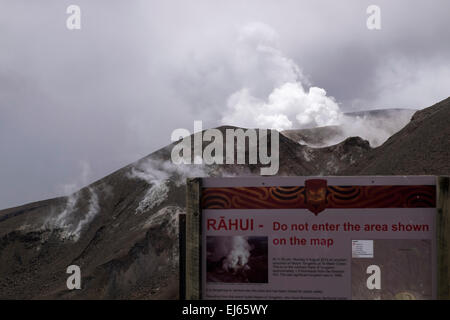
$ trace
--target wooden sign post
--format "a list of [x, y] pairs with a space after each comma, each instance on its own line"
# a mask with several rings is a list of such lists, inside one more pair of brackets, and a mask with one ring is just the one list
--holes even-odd
[[244, 178], [196, 178], [187, 180], [187, 201], [184, 267], [185, 294], [179, 295], [189, 300], [201, 299], [450, 299], [449, 247], [450, 235], [449, 177], [416, 176], [388, 177], [266, 177]]
[[450, 194], [449, 189], [450, 181], [450, 177], [437, 177], [437, 188], [437, 238], [438, 256], [437, 260], [438, 288], [438, 298], [444, 300], [450, 300], [450, 221]]

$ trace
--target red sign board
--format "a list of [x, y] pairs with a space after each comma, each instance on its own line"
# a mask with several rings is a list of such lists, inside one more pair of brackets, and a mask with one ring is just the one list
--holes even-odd
[[201, 180], [200, 205], [201, 215], [200, 283], [202, 299], [431, 299], [437, 298], [436, 189], [436, 177], [272, 177], [268, 178], [206, 178]]

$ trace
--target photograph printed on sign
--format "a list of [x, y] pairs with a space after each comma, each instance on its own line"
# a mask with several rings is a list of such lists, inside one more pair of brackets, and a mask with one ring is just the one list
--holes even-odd
[[224, 236], [207, 236], [207, 282], [238, 283], [268, 283], [268, 238], [264, 237]]

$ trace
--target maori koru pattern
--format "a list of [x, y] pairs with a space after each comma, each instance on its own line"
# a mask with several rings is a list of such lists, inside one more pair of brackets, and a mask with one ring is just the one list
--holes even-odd
[[327, 208], [431, 208], [436, 207], [436, 187], [431, 185], [407, 186], [327, 186], [325, 180], [307, 180], [305, 186], [289, 187], [242, 187], [202, 188], [201, 204], [203, 209], [292, 209], [297, 208], [308, 209], [316, 215]]

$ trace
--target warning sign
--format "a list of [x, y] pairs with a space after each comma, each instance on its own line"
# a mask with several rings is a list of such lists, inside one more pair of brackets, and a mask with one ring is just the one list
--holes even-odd
[[200, 199], [201, 215], [201, 299], [392, 299], [406, 296], [412, 299], [432, 299], [436, 297], [436, 189], [434, 177], [336, 177], [313, 179], [300, 177], [296, 178], [203, 179]]

